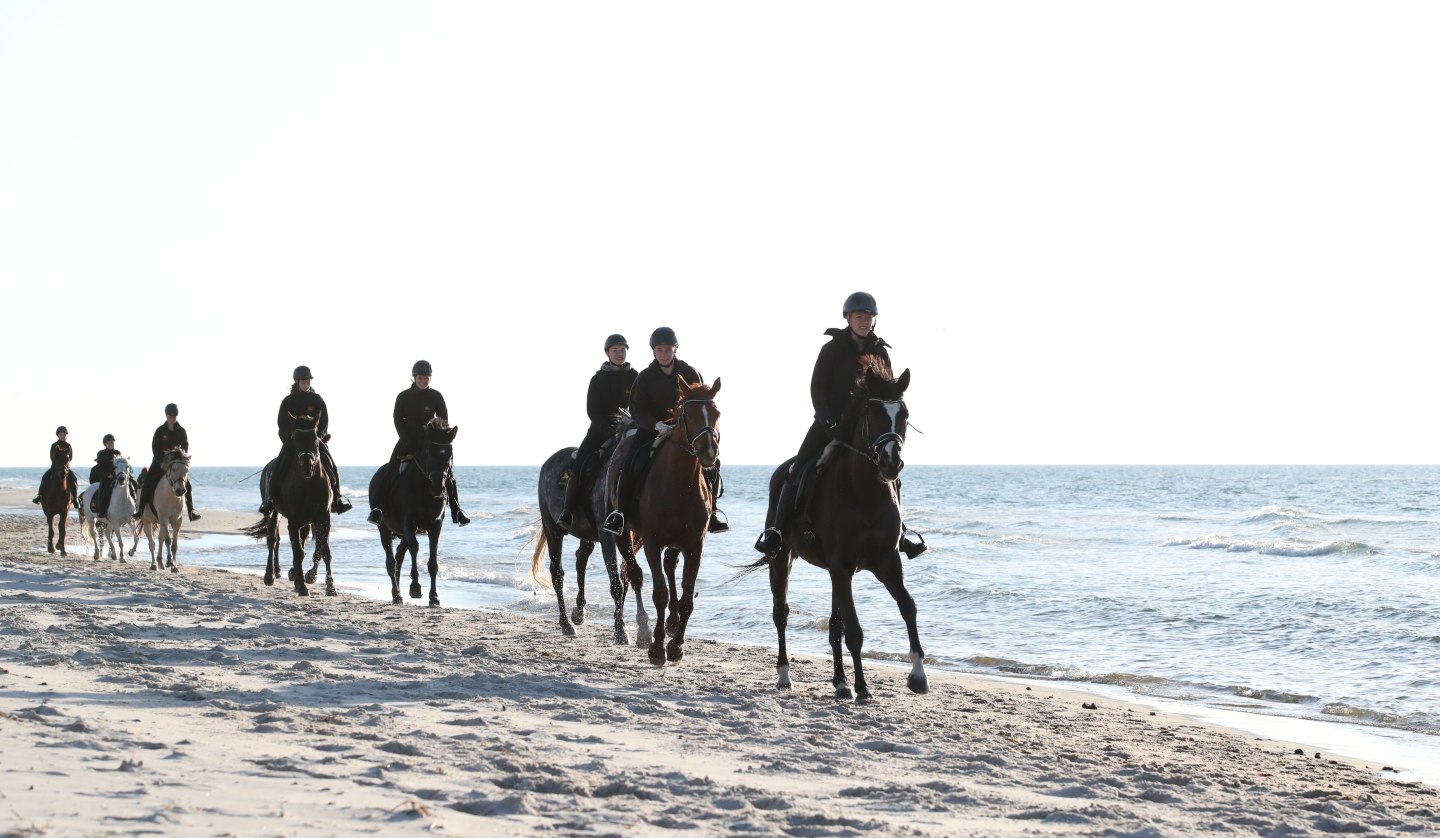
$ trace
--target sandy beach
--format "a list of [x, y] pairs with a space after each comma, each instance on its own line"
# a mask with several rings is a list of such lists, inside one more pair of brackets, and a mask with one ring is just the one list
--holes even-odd
[[[0, 513], [0, 835], [178, 834], [182, 835], [483, 834], [643, 835], [676, 831], [786, 835], [1231, 834], [1411, 834], [1440, 832], [1440, 794], [1432, 787], [1387, 778], [1384, 765], [1334, 757], [1294, 743], [1267, 740], [1079, 692], [932, 671], [929, 695], [907, 693], [902, 669], [870, 666], [875, 702], [864, 707], [831, 698], [828, 660], [796, 659], [793, 692], [774, 691], [773, 651], [692, 639], [683, 663], [656, 669], [635, 648], [610, 646], [608, 622], [593, 618], [569, 641], [549, 621], [484, 611], [390, 605], [349, 596], [298, 598], [286, 587], [265, 588], [256, 577], [192, 567], [175, 574], [150, 572], [148, 561], [116, 562], [46, 555], [42, 519]], [[206, 517], [206, 529], [235, 525], [218, 514]]]

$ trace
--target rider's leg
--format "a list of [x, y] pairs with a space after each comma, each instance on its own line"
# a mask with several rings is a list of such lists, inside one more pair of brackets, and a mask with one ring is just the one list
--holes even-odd
[[271, 473], [268, 485], [268, 491], [262, 492], [262, 503], [259, 509], [260, 514], [269, 515], [274, 509], [274, 501], [276, 490], [281, 484], [281, 480], [288, 469], [292, 450], [291, 444], [287, 441], [282, 443], [282, 447], [275, 461], [275, 466]]
[[32, 502], [36, 504], [41, 504], [51, 473], [50, 469], [43, 473], [37, 493]]
[[78, 493], [78, 479], [74, 473], [67, 470], [65, 479], [71, 500], [72, 506], [79, 508]]
[[607, 435], [590, 432], [585, 437], [578, 448], [573, 461], [568, 471], [568, 478], [565, 484], [565, 493], [564, 506], [557, 521], [562, 527], [569, 528], [573, 521], [573, 515], [578, 494], [578, 486], [582, 482], [580, 478], [587, 462], [605, 441]]
[[187, 479], [186, 483], [185, 496], [186, 506], [188, 513], [188, 517], [191, 522], [199, 520], [201, 516], [194, 511], [194, 506], [192, 492], [192, 483]]
[[717, 459], [714, 468], [702, 470], [714, 500], [708, 525], [708, 533], [723, 533], [729, 530], [728, 522], [718, 508], [718, 498], [721, 491], [720, 463]]
[[615, 535], [620, 535], [625, 529], [626, 516], [637, 487], [645, 471], [642, 463], [648, 463], [648, 458], [652, 448], [652, 444], [658, 435], [653, 429], [641, 428], [634, 433], [629, 442], [631, 448], [623, 466], [615, 508], [607, 516], [601, 528]]
[[[928, 548], [923, 537], [917, 532], [911, 531], [904, 524], [902, 518], [902, 530], [899, 542], [899, 548], [908, 558], [913, 559], [924, 553]], [[895, 482], [896, 498], [897, 504], [900, 504], [901, 482], [898, 478]]]
[[462, 527], [468, 525], [470, 520], [461, 509], [458, 498], [458, 490], [453, 474], [447, 476], [447, 489], [451, 510], [452, 521], [457, 525]]
[[144, 509], [151, 503], [156, 483], [159, 476], [159, 471], [158, 467], [147, 470], [141, 485], [140, 495], [134, 518], [139, 519], [143, 514]]
[[807, 433], [787, 475], [776, 505], [774, 524], [763, 532], [754, 545], [756, 550], [773, 557], [781, 547], [783, 532], [790, 519], [796, 500], [797, 486], [800, 474], [830, 441], [830, 436], [818, 420], [813, 422]]
[[320, 446], [321, 463], [329, 479], [332, 488], [333, 498], [331, 510], [335, 514], [342, 514], [352, 508], [351, 502], [341, 494], [338, 468], [327, 446], [323, 442]]

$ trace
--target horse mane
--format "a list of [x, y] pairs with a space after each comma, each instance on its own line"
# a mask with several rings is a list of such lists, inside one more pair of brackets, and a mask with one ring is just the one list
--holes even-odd
[[434, 430], [443, 432], [449, 430], [450, 426], [445, 418], [435, 414], [424, 426], [428, 430]]

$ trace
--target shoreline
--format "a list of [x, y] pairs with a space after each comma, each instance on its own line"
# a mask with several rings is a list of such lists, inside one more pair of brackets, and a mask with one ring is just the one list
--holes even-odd
[[298, 598], [285, 589], [237, 585], [240, 574], [189, 565], [177, 576], [123, 563], [35, 555], [45, 529], [39, 517], [0, 514], [0, 822], [23, 834], [94, 834], [151, 825], [171, 832], [276, 831], [300, 835], [444, 828], [522, 833], [651, 834], [678, 828], [794, 834], [858, 834], [877, 830], [918, 835], [1122, 832], [1172, 834], [1217, 829], [1259, 833], [1366, 830], [1383, 835], [1440, 830], [1440, 793], [1424, 784], [1394, 780], [1372, 761], [1344, 759], [1278, 739], [1260, 739], [1179, 715], [1044, 682], [1016, 683], [931, 668], [929, 695], [909, 695], [901, 672], [871, 664], [872, 705], [833, 700], [827, 660], [796, 656], [793, 692], [774, 691], [773, 651], [691, 638], [681, 663], [653, 668], [639, 649], [609, 645], [609, 624], [585, 623], [576, 639], [551, 636], [546, 620], [482, 610], [400, 608], [351, 596]]

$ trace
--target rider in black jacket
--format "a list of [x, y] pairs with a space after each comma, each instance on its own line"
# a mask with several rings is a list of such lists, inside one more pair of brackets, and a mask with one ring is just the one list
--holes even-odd
[[50, 446], [49, 455], [51, 467], [42, 476], [39, 491], [33, 500], [34, 504], [41, 504], [52, 470], [61, 469], [65, 476], [66, 486], [71, 496], [72, 505], [78, 509], [77, 482], [75, 477], [68, 467], [73, 457], [73, 447], [67, 442], [68, 432], [66, 426], [59, 426], [56, 430], [57, 441]]
[[623, 335], [617, 333], [608, 336], [604, 349], [607, 359], [591, 377], [587, 392], [587, 414], [591, 423], [576, 453], [566, 481], [565, 507], [558, 519], [558, 523], [567, 529], [571, 526], [581, 473], [590, 457], [597, 452], [613, 432], [617, 417], [630, 403], [633, 386], [639, 374], [626, 360], [629, 346]]
[[337, 467], [328, 448], [328, 410], [324, 399], [311, 388], [312, 375], [308, 366], [303, 365], [294, 369], [291, 391], [282, 401], [277, 413], [277, 427], [282, 447], [270, 480], [270, 492], [259, 511], [267, 515], [273, 508], [274, 489], [280, 485], [294, 458], [293, 435], [298, 421], [302, 420], [314, 425], [320, 436], [319, 450], [321, 465], [330, 481], [333, 493], [331, 510], [335, 514], [342, 514], [352, 508], [351, 502], [341, 494]]
[[[177, 448], [188, 452], [188, 435], [184, 427], [178, 423], [178, 406], [173, 403], [165, 405], [166, 422], [156, 429], [152, 437], [152, 461], [145, 474], [141, 487], [141, 494], [134, 517], [140, 519], [146, 506], [151, 504], [155, 488], [164, 475], [164, 458], [167, 451]], [[193, 522], [202, 517], [194, 511], [192, 487], [187, 479], [185, 497], [189, 520]]]
[[[797, 454], [778, 499], [773, 499], [767, 518], [775, 522], [762, 533], [754, 549], [773, 557], [782, 545], [781, 532], [788, 521], [795, 505], [796, 479], [832, 440], [838, 440], [838, 423], [851, 400], [851, 392], [860, 368], [859, 360], [862, 355], [878, 356], [889, 367], [888, 344], [873, 332], [874, 320], [879, 311], [873, 295], [857, 291], [845, 300], [842, 310], [848, 328], [830, 328], [825, 333], [831, 340], [822, 346], [814, 366], [810, 388], [814, 419]], [[912, 559], [927, 550], [922, 537], [904, 529], [899, 547]]]
[[[412, 386], [396, 395], [393, 413], [393, 421], [399, 438], [391, 454], [390, 463], [398, 463], [407, 456], [418, 452], [427, 442], [426, 424], [436, 416], [448, 421], [448, 411], [443, 394], [429, 386], [434, 369], [427, 360], [419, 360], [412, 367]], [[452, 473], [447, 484], [452, 521], [462, 527], [471, 522], [463, 512], [459, 504], [457, 487]], [[368, 521], [379, 525], [383, 519], [382, 509], [373, 507]]]

